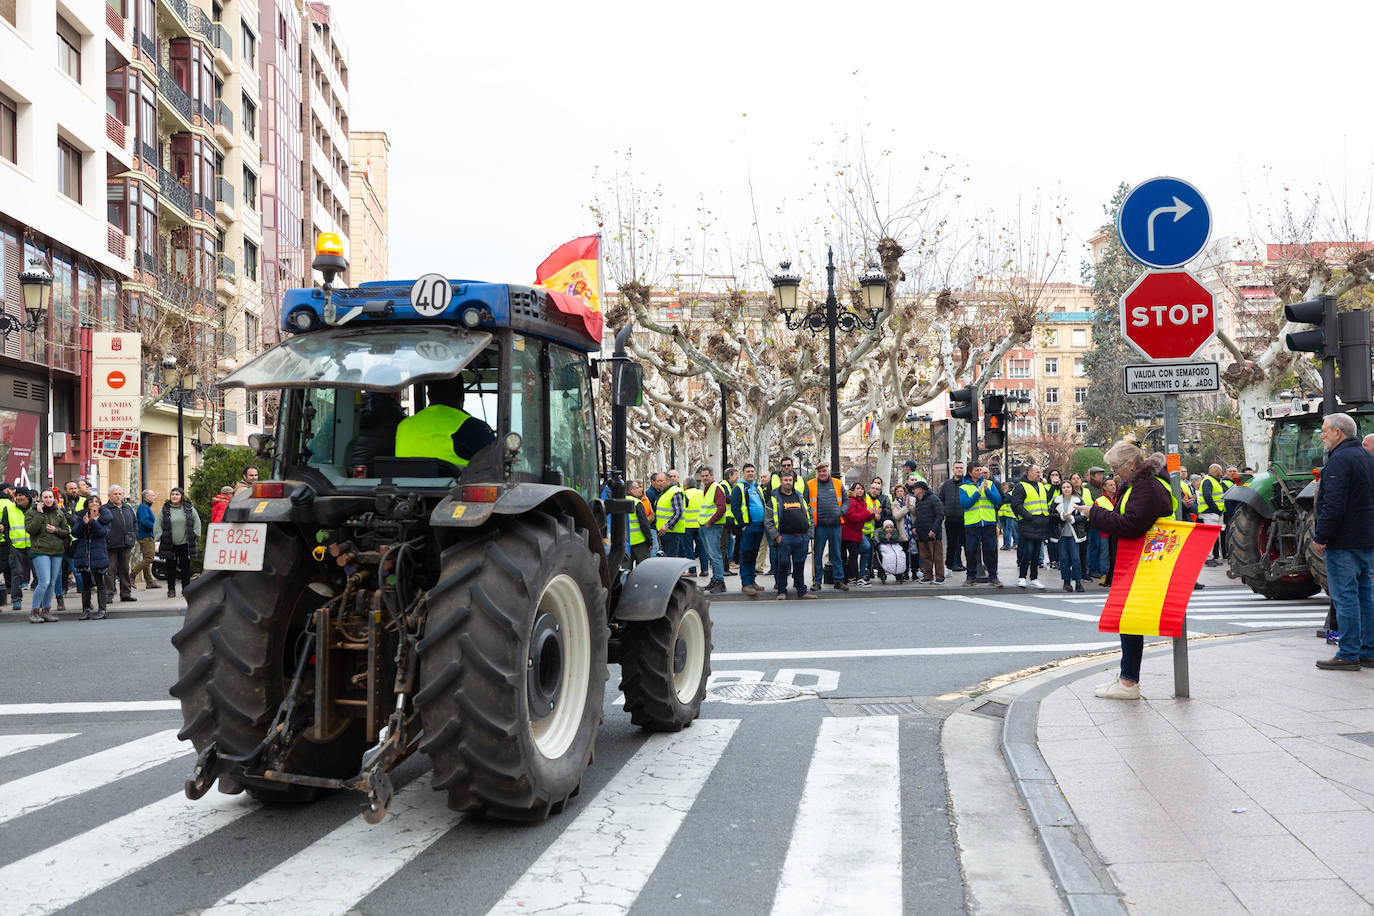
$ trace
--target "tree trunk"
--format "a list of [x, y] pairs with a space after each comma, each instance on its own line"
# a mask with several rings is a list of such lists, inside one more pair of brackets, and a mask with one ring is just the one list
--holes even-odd
[[880, 414], [875, 420], [879, 435], [878, 457], [875, 475], [882, 478], [890, 487], [894, 462], [894, 449], [895, 435], [899, 425], [887, 416]]
[[1261, 383], [1237, 391], [1238, 410], [1241, 426], [1246, 464], [1258, 471], [1267, 469], [1269, 462], [1269, 447], [1273, 424], [1259, 416], [1259, 410], [1269, 404], [1272, 380], [1266, 377]]

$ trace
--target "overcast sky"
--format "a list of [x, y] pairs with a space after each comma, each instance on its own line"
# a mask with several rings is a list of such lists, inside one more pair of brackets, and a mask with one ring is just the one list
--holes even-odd
[[[1347, 201], [1357, 227], [1368, 238], [1374, 127], [1369, 108], [1374, 2], [1288, 2], [1027, 3], [1019, 2], [785, 3], [701, 0], [691, 3], [506, 3], [333, 0], [350, 54], [351, 124], [355, 130], [384, 130], [391, 140], [391, 275], [398, 280], [433, 270], [462, 278], [530, 282], [535, 266], [560, 242], [597, 231], [586, 207], [633, 148], [635, 170], [663, 189], [669, 235], [690, 231], [702, 202], [735, 246], [753, 238], [750, 179], [769, 264], [827, 214], [816, 188], [829, 177], [824, 161], [846, 155], [840, 140], [864, 135], [874, 151], [888, 150], [894, 184], [908, 194], [925, 164], [956, 163], [965, 217], [989, 209], [1008, 215], [1028, 201], [1063, 198], [1070, 242], [1077, 247], [1102, 223], [1102, 207], [1118, 185], [1168, 173], [1191, 181], [1210, 200], [1217, 236], [1264, 232], [1283, 187]], [[1073, 248], [1067, 279], [1076, 279], [1082, 248]]]

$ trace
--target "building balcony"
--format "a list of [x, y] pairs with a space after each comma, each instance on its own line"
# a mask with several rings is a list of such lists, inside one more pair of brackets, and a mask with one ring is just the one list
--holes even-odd
[[153, 62], [157, 62], [157, 46], [155, 36], [136, 31], [136, 44], [148, 61]]
[[215, 23], [200, 8], [192, 6], [189, 10], [189, 17], [188, 21], [192, 32], [209, 46], [213, 47], [215, 43]]
[[231, 219], [235, 216], [236, 196], [234, 186], [221, 176], [216, 178], [216, 213]]
[[122, 40], [126, 40], [128, 36], [127, 25], [126, 19], [112, 6], [106, 3], [106, 23], [108, 28], [117, 36]]
[[112, 160], [117, 163], [120, 170], [125, 171], [132, 169], [135, 153], [135, 146], [132, 127], [124, 124], [116, 117], [107, 112], [106, 123], [106, 135], [110, 144], [107, 151]]
[[215, 63], [223, 67], [226, 73], [231, 70], [234, 57], [232, 38], [228, 30], [220, 23], [213, 23], [213, 42]]
[[123, 259], [127, 257], [126, 250], [127, 238], [119, 227], [107, 224], [107, 251], [116, 257]]
[[184, 221], [189, 221], [193, 211], [193, 200], [191, 192], [186, 188], [174, 174], [164, 168], [159, 167], [159, 185], [160, 189], [159, 202], [181, 216]]
[[232, 110], [221, 100], [217, 100], [215, 104], [215, 116], [216, 138], [225, 146], [232, 145], [234, 134], [234, 123]]
[[189, 95], [177, 84], [169, 71], [159, 63], [157, 67], [158, 85], [157, 93], [160, 106], [173, 116], [180, 119], [188, 130], [193, 122], [193, 106]]
[[192, 32], [190, 26], [190, 9], [186, 0], [158, 0], [158, 7], [167, 11], [170, 15], [159, 18], [161, 24], [165, 23], [168, 30], [174, 33], [175, 37], [192, 37]]

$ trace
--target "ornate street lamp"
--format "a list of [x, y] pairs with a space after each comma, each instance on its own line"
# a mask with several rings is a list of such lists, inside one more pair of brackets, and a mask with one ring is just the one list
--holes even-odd
[[779, 302], [779, 311], [790, 331], [805, 328], [813, 333], [828, 332], [829, 397], [832, 472], [842, 472], [840, 465], [838, 394], [836, 357], [836, 331], [852, 332], [857, 329], [873, 330], [886, 304], [887, 281], [874, 264], [869, 264], [869, 271], [861, 280], [866, 315], [839, 306], [834, 287], [835, 268], [832, 248], [827, 248], [827, 296], [823, 307], [812, 308], [799, 319], [793, 319], [797, 308], [800, 278], [791, 272], [791, 261], [781, 261], [779, 274], [771, 278]]
[[18, 275], [25, 310], [29, 317], [27, 321], [19, 320], [0, 309], [0, 339], [7, 338], [10, 334], [21, 330], [31, 333], [35, 332], [44, 323], [51, 299], [53, 277], [40, 260], [31, 259], [28, 269], [21, 271]]

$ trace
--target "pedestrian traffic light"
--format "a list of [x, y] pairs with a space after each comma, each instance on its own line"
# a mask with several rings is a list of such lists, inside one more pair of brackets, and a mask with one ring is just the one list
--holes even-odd
[[1004, 395], [990, 394], [983, 398], [983, 409], [984, 413], [983, 428], [984, 449], [991, 451], [1001, 449], [1005, 443], [1005, 427], [1007, 419], [1007, 415]]
[[1310, 352], [1325, 358], [1335, 358], [1338, 354], [1338, 340], [1339, 326], [1336, 296], [1323, 295], [1316, 299], [1285, 305], [1284, 316], [1287, 321], [1315, 325], [1314, 329], [1286, 334], [1285, 342], [1288, 349], [1294, 352]]
[[978, 407], [975, 397], [975, 393], [973, 387], [965, 387], [960, 389], [950, 391], [949, 396], [952, 403], [956, 405], [951, 408], [950, 414], [953, 418], [967, 421], [970, 425], [970, 436], [976, 440], [978, 432]]

